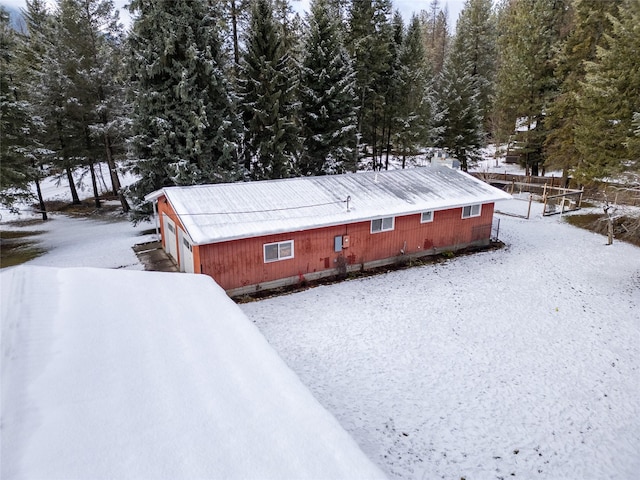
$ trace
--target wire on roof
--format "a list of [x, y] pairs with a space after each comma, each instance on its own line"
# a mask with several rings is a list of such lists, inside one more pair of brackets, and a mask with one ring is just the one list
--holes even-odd
[[239, 211], [213, 212], [185, 213], [176, 213], [177, 215], [182, 216], [214, 215], [246, 214], [263, 213], [292, 210], [296, 210], [337, 204], [346, 203], [348, 207], [351, 197], [349, 196], [346, 198], [348, 199], [331, 202], [317, 204], [278, 208], [261, 210]]

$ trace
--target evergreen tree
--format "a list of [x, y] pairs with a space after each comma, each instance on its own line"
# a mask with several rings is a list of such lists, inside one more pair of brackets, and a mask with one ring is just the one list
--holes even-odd
[[286, 178], [295, 173], [300, 146], [299, 129], [296, 116], [297, 112], [296, 98], [297, 80], [284, 40], [283, 32], [274, 19], [273, 7], [270, 0], [256, 0], [252, 6], [250, 23], [245, 41], [246, 50], [241, 61], [239, 84], [240, 107], [245, 125], [245, 173], [254, 179]]
[[26, 0], [26, 9], [21, 11], [27, 31], [20, 35], [16, 60], [17, 72], [17, 79], [16, 84], [21, 90], [19, 95], [22, 101], [26, 103], [27, 114], [30, 118], [28, 134], [23, 136], [21, 152], [31, 165], [31, 179], [34, 183], [43, 220], [48, 220], [46, 207], [40, 186], [40, 180], [48, 174], [47, 165], [53, 152], [45, 147], [47, 135], [42, 112], [42, 106], [37, 101], [42, 93], [40, 81], [46, 42], [45, 33], [50, 18], [44, 0]]
[[379, 165], [383, 164], [382, 156], [385, 155], [384, 166], [385, 170], [389, 168], [389, 160], [392, 146], [391, 139], [396, 133], [397, 119], [400, 114], [402, 70], [401, 59], [401, 55], [404, 42], [405, 32], [404, 22], [400, 12], [396, 10], [393, 15], [390, 27], [391, 31], [388, 49], [390, 55], [389, 59], [388, 74], [382, 77], [381, 89], [384, 94], [384, 107], [383, 109], [380, 153]]
[[371, 148], [374, 170], [381, 167], [379, 161], [384, 150], [383, 146], [386, 139], [383, 130], [385, 123], [385, 115], [388, 115], [386, 102], [389, 84], [389, 79], [392, 74], [393, 57], [390, 47], [393, 43], [393, 31], [390, 21], [392, 3], [388, 0], [364, 0], [352, 3], [349, 15], [349, 44], [356, 74], [356, 93], [358, 100], [358, 134], [366, 153], [367, 145]]
[[299, 172], [303, 175], [314, 175], [338, 173], [357, 169], [354, 160], [356, 132], [356, 112], [354, 104], [354, 74], [351, 61], [344, 47], [341, 33], [339, 12], [326, 0], [312, 0], [311, 11], [308, 18], [309, 30], [305, 40], [304, 56], [300, 91], [302, 135], [304, 140]]
[[483, 119], [484, 131], [488, 131], [493, 98], [497, 51], [496, 46], [497, 35], [496, 18], [492, 11], [492, 0], [467, 0], [457, 22], [456, 33], [456, 41], [461, 43], [460, 48], [466, 60], [470, 65], [472, 78], [477, 92], [478, 109]]
[[446, 149], [451, 155], [459, 160], [463, 171], [467, 171], [469, 167], [480, 158], [479, 151], [483, 144], [484, 138], [482, 126], [482, 119], [478, 107], [478, 94], [472, 73], [471, 63], [467, 59], [462, 41], [456, 36], [455, 42], [442, 70], [438, 87], [438, 101], [441, 117], [438, 126], [440, 130], [440, 136], [437, 146]]
[[397, 112], [394, 120], [395, 128], [394, 141], [402, 157], [402, 167], [405, 167], [407, 155], [416, 155], [420, 148], [432, 145], [436, 138], [436, 133], [434, 121], [436, 113], [432, 74], [427, 61], [422, 40], [421, 23], [419, 17], [413, 15], [404, 38], [399, 58]]
[[81, 204], [73, 174], [83, 161], [80, 152], [84, 143], [84, 127], [79, 121], [77, 113], [79, 100], [76, 96], [79, 87], [74, 84], [77, 59], [68, 42], [63, 41], [69, 36], [63, 21], [63, 12], [60, 7], [52, 14], [45, 14], [43, 2], [27, 2], [27, 27], [29, 34], [28, 48], [34, 61], [30, 71], [30, 98], [34, 113], [43, 122], [44, 128], [41, 140], [42, 147], [49, 153], [48, 160], [59, 173], [60, 178], [65, 177], [69, 187], [73, 204]]
[[421, 19], [425, 52], [434, 74], [439, 75], [444, 65], [445, 60], [447, 56], [450, 40], [450, 35], [448, 17], [448, 11], [445, 4], [444, 10], [440, 8], [440, 0], [431, 0], [428, 11], [421, 11]]
[[67, 141], [67, 150], [73, 158], [75, 163], [89, 171], [96, 208], [101, 206], [96, 167], [102, 160], [106, 160], [110, 173], [113, 193], [119, 195], [124, 212], [130, 209], [120, 187], [120, 182], [114, 158], [114, 139], [122, 130], [123, 121], [114, 113], [122, 110], [122, 87], [117, 80], [121, 79], [118, 47], [122, 41], [122, 31], [118, 21], [118, 15], [111, 0], [59, 0], [58, 7], [53, 18], [56, 26], [57, 36], [54, 43], [69, 55], [61, 63], [63, 72], [67, 79], [67, 102], [65, 113], [68, 122], [74, 125], [74, 133]]
[[514, 130], [516, 122], [525, 124], [518, 133], [518, 149], [528, 173], [530, 168], [533, 175], [538, 175], [538, 166], [544, 162], [543, 146], [548, 130], [545, 124], [545, 115], [558, 87], [559, 82], [554, 73], [555, 63], [555, 54], [566, 33], [566, 19], [568, 0], [513, 0], [507, 4], [501, 12], [499, 20], [501, 34], [498, 39], [499, 61], [496, 89], [496, 108], [504, 113], [505, 129], [510, 132]]
[[165, 186], [231, 181], [239, 178], [237, 157], [239, 124], [224, 72], [224, 57], [218, 31], [219, 19], [212, 16], [213, 9], [208, 9], [202, 0], [160, 0], [152, 2], [134, 0], [130, 7], [135, 19], [130, 36], [133, 106], [131, 126], [130, 151], [132, 171], [141, 178], [131, 188], [135, 203], [140, 207], [146, 194]]
[[[240, 51], [240, 37], [242, 32], [248, 21], [250, 10], [250, 0], [224, 0], [224, 4], [225, 18], [227, 22], [227, 26], [230, 30], [231, 48], [233, 52], [233, 58], [235, 69], [239, 65], [241, 52]], [[215, 4], [211, 8], [219, 8], [219, 5]]]
[[611, 34], [606, 34], [602, 46], [598, 49], [595, 61], [586, 64], [586, 78], [582, 85], [583, 93], [578, 99], [576, 134], [576, 146], [581, 158], [575, 170], [579, 180], [584, 182], [627, 170], [640, 170], [640, 146], [635, 134], [634, 117], [640, 110], [640, 37], [637, 30], [640, 23], [640, 3], [636, 0], [623, 0], [619, 6], [619, 11], [616, 16], [608, 15], [613, 27]]
[[85, 125], [85, 140], [88, 162], [95, 190], [95, 174], [92, 163], [92, 159], [105, 159], [109, 169], [113, 195], [117, 195], [125, 212], [129, 211], [129, 206], [122, 190], [116, 162], [116, 156], [126, 133], [128, 106], [124, 101], [125, 95], [123, 53], [124, 38], [118, 15], [111, 0], [76, 0], [69, 6], [77, 13], [72, 17], [66, 17], [74, 19], [69, 29], [72, 34], [69, 39], [79, 61], [76, 68], [79, 88], [76, 94], [83, 106], [82, 119]]
[[557, 94], [547, 112], [546, 122], [550, 132], [545, 141], [545, 150], [547, 158], [545, 163], [547, 167], [562, 169], [565, 183], [568, 179], [569, 171], [579, 164], [581, 156], [577, 148], [576, 135], [578, 99], [584, 94], [583, 87], [586, 75], [586, 63], [595, 61], [597, 48], [604, 41], [604, 35], [610, 33], [612, 26], [608, 16], [617, 12], [617, 5], [621, 2], [604, 2], [597, 0], [576, 0], [573, 4], [569, 34], [560, 48], [555, 74], [558, 78], [563, 79]]
[[27, 199], [32, 196], [29, 186], [32, 177], [31, 166], [25, 155], [25, 138], [30, 134], [31, 124], [27, 102], [22, 99], [17, 84], [17, 73], [16, 56], [18, 43], [15, 32], [10, 24], [10, 16], [4, 7], [0, 5], [0, 130], [2, 137], [0, 143], [0, 196], [0, 205], [13, 209], [16, 202]]

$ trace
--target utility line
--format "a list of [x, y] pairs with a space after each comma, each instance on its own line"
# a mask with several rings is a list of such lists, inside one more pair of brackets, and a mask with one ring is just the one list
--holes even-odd
[[349, 199], [332, 202], [322, 203], [318, 204], [279, 208], [259, 210], [243, 211], [210, 212], [188, 213], [180, 213], [176, 212], [177, 215], [182, 216], [214, 215], [248, 214], [259, 213], [264, 213], [281, 211], [296, 210], [308, 208], [346, 203], [350, 201], [350, 197]]

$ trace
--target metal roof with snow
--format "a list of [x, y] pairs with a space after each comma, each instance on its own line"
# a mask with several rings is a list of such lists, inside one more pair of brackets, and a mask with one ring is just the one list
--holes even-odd
[[449, 209], [477, 203], [487, 203], [510, 198], [510, 195], [460, 171], [445, 167], [421, 167], [412, 169], [372, 172], [364, 172], [312, 177], [300, 177], [287, 179], [176, 187], [167, 187], [147, 195], [146, 201], [156, 201], [164, 195], [181, 221], [194, 243], [198, 245], [293, 231], [298, 231], [369, 220], [382, 217], [415, 214], [423, 211]]

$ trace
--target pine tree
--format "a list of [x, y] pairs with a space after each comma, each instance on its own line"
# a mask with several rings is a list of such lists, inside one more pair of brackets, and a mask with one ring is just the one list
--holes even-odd
[[405, 28], [403, 19], [399, 11], [395, 10], [390, 26], [391, 32], [388, 49], [389, 53], [389, 58], [388, 73], [382, 77], [381, 86], [381, 90], [384, 95], [384, 105], [383, 109], [381, 139], [379, 165], [383, 164], [382, 156], [385, 155], [384, 166], [386, 170], [389, 168], [389, 162], [392, 146], [392, 138], [396, 133], [397, 119], [400, 114], [402, 72], [401, 57], [405, 34]]
[[428, 11], [422, 11], [420, 16], [422, 25], [423, 39], [426, 55], [433, 71], [434, 75], [439, 75], [444, 65], [448, 52], [450, 40], [450, 36], [448, 16], [448, 11], [445, 4], [444, 10], [440, 8], [440, 0], [431, 0]]
[[[225, 0], [223, 5], [228, 29], [230, 29], [231, 48], [233, 52], [234, 67], [237, 68], [240, 62], [240, 37], [242, 32], [248, 21], [250, 10], [250, 0]], [[219, 8], [219, 4], [214, 4], [211, 8]]]
[[27, 102], [21, 98], [17, 83], [17, 69], [16, 54], [18, 50], [18, 44], [15, 31], [11, 27], [9, 13], [0, 5], [0, 130], [2, 137], [0, 144], [0, 197], [0, 205], [13, 209], [16, 203], [31, 197], [30, 182], [33, 176], [30, 164], [25, 154], [26, 138], [28, 137], [31, 125]]
[[489, 130], [490, 118], [494, 89], [494, 82], [496, 67], [496, 59], [497, 55], [496, 46], [497, 35], [496, 18], [492, 11], [492, 0], [467, 0], [457, 22], [456, 31], [456, 41], [461, 42], [460, 48], [466, 60], [470, 65], [471, 73], [477, 92], [478, 109], [482, 117], [485, 131]]
[[616, 16], [610, 15], [608, 17], [612, 23], [612, 31], [609, 35], [605, 34], [605, 40], [598, 50], [595, 61], [586, 64], [586, 78], [582, 85], [583, 93], [578, 99], [576, 134], [576, 146], [580, 154], [580, 160], [576, 168], [576, 173], [580, 181], [584, 182], [627, 170], [640, 170], [640, 146], [635, 133], [634, 116], [640, 109], [640, 40], [638, 29], [640, 22], [640, 3], [635, 0], [625, 0], [619, 4], [619, 11]]
[[326, 0], [312, 0], [311, 11], [308, 18], [309, 28], [305, 41], [300, 93], [303, 152], [300, 159], [299, 172], [303, 175], [315, 175], [339, 173], [356, 168], [354, 160], [356, 133], [356, 112], [354, 104], [354, 74], [351, 62], [344, 46], [341, 33], [339, 12]]
[[544, 162], [543, 146], [548, 130], [545, 124], [545, 114], [560, 84], [554, 73], [557, 49], [566, 34], [566, 20], [568, 0], [513, 0], [502, 10], [499, 20], [501, 34], [498, 39], [499, 59], [496, 88], [496, 108], [503, 113], [506, 124], [502, 127], [512, 133], [517, 121], [524, 121], [525, 127], [518, 132], [518, 149], [528, 173], [530, 168], [533, 175], [538, 175], [538, 166]]
[[440, 131], [440, 138], [437, 144], [440, 148], [444, 148], [454, 157], [459, 160], [463, 171], [467, 171], [470, 166], [479, 159], [479, 150], [483, 146], [484, 138], [482, 126], [482, 117], [478, 108], [478, 94], [472, 72], [471, 64], [467, 59], [463, 42], [456, 36], [453, 47], [445, 63], [438, 84], [438, 102], [441, 118], [438, 124]]
[[46, 207], [40, 185], [40, 180], [49, 174], [46, 166], [50, 163], [52, 151], [45, 147], [46, 127], [41, 114], [42, 110], [37, 101], [41, 93], [41, 85], [40, 81], [46, 41], [44, 33], [50, 20], [44, 0], [26, 0], [26, 9], [21, 11], [27, 31], [21, 34], [18, 46], [17, 65], [17, 83], [21, 90], [20, 97], [27, 105], [27, 113], [31, 120], [27, 135], [23, 136], [24, 142], [20, 151], [31, 165], [31, 179], [35, 186], [39, 207], [43, 220], [48, 220]]
[[246, 47], [241, 63], [239, 85], [240, 106], [245, 126], [245, 173], [254, 179], [284, 178], [295, 174], [300, 146], [299, 130], [296, 117], [297, 111], [296, 97], [297, 79], [285, 44], [282, 30], [275, 21], [271, 0], [256, 0], [252, 7], [250, 23], [245, 41]]
[[202, 0], [161, 0], [150, 2], [134, 0], [130, 8], [136, 16], [130, 36], [130, 69], [132, 80], [133, 105], [130, 142], [131, 168], [140, 178], [130, 189], [137, 207], [141, 208], [145, 195], [164, 186], [220, 182], [236, 180], [240, 174], [237, 161], [239, 124], [225, 74], [225, 60], [218, 32], [219, 19], [212, 16], [214, 9], [208, 9]]
[[113, 194], [118, 196], [125, 213], [130, 209], [122, 190], [115, 158], [119, 145], [126, 134], [126, 118], [128, 105], [124, 102], [125, 92], [123, 77], [124, 68], [123, 59], [123, 34], [118, 15], [111, 0], [73, 0], [69, 6], [74, 15], [65, 15], [67, 22], [71, 21], [67, 31], [72, 34], [67, 39], [79, 60], [76, 65], [77, 81], [75, 82], [78, 87], [75, 95], [79, 98], [82, 106], [81, 118], [85, 126], [85, 137], [86, 155], [95, 191], [95, 175], [93, 161], [106, 160], [109, 170]]
[[598, 46], [602, 44], [605, 34], [610, 34], [612, 26], [608, 16], [617, 12], [618, 2], [604, 2], [597, 0], [577, 0], [573, 5], [569, 34], [560, 48], [555, 74], [558, 78], [563, 79], [557, 94], [547, 111], [546, 120], [549, 133], [545, 141], [546, 167], [562, 169], [565, 183], [571, 170], [579, 164], [581, 156], [577, 147], [576, 136], [578, 99], [584, 94], [583, 87], [586, 75], [586, 64], [595, 60]]
[[76, 58], [68, 42], [63, 41], [68, 33], [63, 22], [63, 11], [59, 8], [52, 14], [43, 14], [44, 2], [27, 2], [28, 17], [38, 23], [27, 21], [30, 49], [34, 62], [31, 70], [30, 99], [36, 116], [42, 120], [44, 129], [41, 141], [43, 148], [49, 153], [48, 160], [55, 169], [60, 172], [59, 177], [66, 178], [70, 191], [73, 205], [81, 203], [75, 183], [74, 172], [82, 163], [81, 149], [84, 142], [84, 127], [80, 122], [77, 114], [78, 100], [76, 95], [78, 88], [74, 83], [76, 72]]
[[421, 24], [419, 17], [413, 15], [403, 40], [402, 47], [399, 55], [397, 112], [394, 121], [394, 141], [402, 157], [402, 168], [406, 166], [406, 156], [415, 155], [421, 148], [432, 145], [436, 139], [434, 122], [436, 111], [434, 103], [433, 78], [426, 56], [422, 39]]
[[383, 131], [387, 111], [386, 98], [388, 91], [388, 81], [392, 73], [393, 58], [390, 47], [393, 43], [393, 31], [390, 21], [392, 3], [388, 0], [365, 0], [352, 3], [349, 15], [349, 46], [356, 74], [356, 93], [358, 100], [358, 130], [359, 138], [365, 150], [370, 147], [373, 160], [372, 165], [373, 169], [379, 169], [386, 138]]

